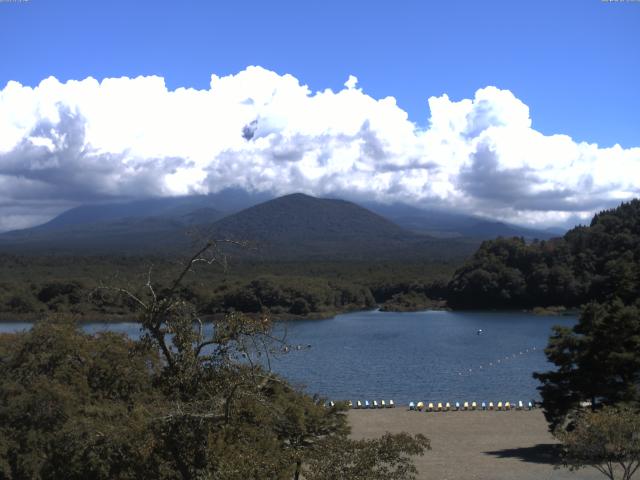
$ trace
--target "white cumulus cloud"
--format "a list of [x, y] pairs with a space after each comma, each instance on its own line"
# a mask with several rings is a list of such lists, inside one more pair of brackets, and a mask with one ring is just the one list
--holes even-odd
[[358, 87], [358, 78], [350, 76], [340, 91], [312, 91], [292, 75], [281, 75], [259, 67], [250, 67], [226, 78], [212, 75], [210, 89], [168, 89], [162, 77], [87, 79], [62, 83], [51, 76], [33, 88], [11, 81], [0, 92], [0, 230], [35, 224], [65, 208], [82, 203], [128, 198], [214, 192], [230, 187], [281, 194], [295, 192], [390, 202], [403, 202], [422, 207], [448, 208], [523, 224], [544, 225], [588, 218], [594, 211], [640, 194], [640, 148], [604, 147], [574, 140], [564, 134], [547, 136], [533, 129], [528, 107], [510, 91], [489, 87], [478, 89], [473, 98], [454, 101], [446, 95], [429, 98], [430, 120], [427, 128], [418, 128], [392, 97], [375, 99]]

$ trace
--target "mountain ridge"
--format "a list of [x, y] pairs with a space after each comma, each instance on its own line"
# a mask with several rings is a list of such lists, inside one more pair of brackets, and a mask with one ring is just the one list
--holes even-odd
[[[0, 234], [0, 251], [52, 253], [153, 253], [182, 251], [198, 241], [211, 236], [218, 238], [232, 237], [239, 240], [251, 240], [262, 248], [262, 254], [291, 257], [327, 257], [380, 255], [386, 257], [398, 254], [402, 256], [421, 255], [422, 247], [433, 253], [439, 248], [445, 250], [495, 237], [494, 232], [524, 237], [523, 230], [497, 222], [474, 223], [476, 217], [440, 212], [434, 214], [406, 205], [364, 204], [370, 208], [342, 199], [316, 198], [299, 192], [262, 201], [266, 194], [251, 194], [237, 189], [212, 195], [139, 200], [125, 203], [76, 207], [37, 227]], [[456, 240], [448, 246], [445, 240]]]

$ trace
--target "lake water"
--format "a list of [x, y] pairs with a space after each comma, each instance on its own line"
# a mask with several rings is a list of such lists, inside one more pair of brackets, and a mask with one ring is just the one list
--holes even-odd
[[[294, 383], [305, 387], [309, 393], [318, 393], [330, 399], [392, 399], [400, 405], [412, 401], [510, 401], [538, 399], [537, 382], [532, 377], [532, 372], [546, 370], [552, 367], [546, 360], [543, 352], [553, 325], [572, 326], [576, 321], [576, 317], [538, 316], [524, 313], [486, 312], [454, 312], [434, 311], [403, 313], [370, 311], [339, 315], [332, 319], [288, 322], [278, 328], [286, 328], [288, 343], [312, 346], [280, 355], [272, 360], [273, 369]], [[140, 327], [134, 323], [119, 324], [89, 324], [84, 327], [89, 333], [107, 329], [136, 337]], [[0, 324], [0, 332], [28, 328], [30, 324]]]

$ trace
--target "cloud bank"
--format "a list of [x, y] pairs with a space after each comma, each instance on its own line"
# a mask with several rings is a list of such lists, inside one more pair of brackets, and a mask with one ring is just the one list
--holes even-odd
[[600, 147], [596, 144], [575, 141], [567, 135], [544, 135], [533, 128], [528, 107], [509, 91], [489, 86], [478, 90], [472, 99], [452, 100], [446, 95], [428, 98], [430, 117], [427, 128], [418, 128], [392, 97], [376, 99], [363, 92], [352, 75], [340, 91], [327, 90], [314, 92], [291, 75], [281, 75], [256, 66], [226, 77], [213, 76], [208, 90], [184, 89], [168, 90], [162, 77], [87, 79], [62, 83], [50, 76], [33, 89], [11, 81], [0, 92], [0, 231], [40, 223], [61, 210], [77, 204], [129, 198], [215, 192], [231, 187], [282, 194], [295, 192], [388, 202], [402, 202], [425, 208], [447, 208], [522, 224], [547, 225], [587, 219], [594, 211], [640, 195], [640, 148]]

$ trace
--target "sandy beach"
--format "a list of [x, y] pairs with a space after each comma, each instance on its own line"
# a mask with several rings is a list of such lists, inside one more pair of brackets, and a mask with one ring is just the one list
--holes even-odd
[[500, 412], [496, 411], [475, 411], [430, 413], [409, 411], [404, 406], [392, 409], [368, 410], [350, 410], [349, 415], [353, 438], [368, 438], [378, 436], [386, 432], [396, 433], [401, 431], [424, 434], [431, 440], [432, 450], [415, 460], [420, 472], [419, 479], [424, 480], [544, 480], [603, 479], [602, 475], [591, 467], [572, 473], [564, 468], [554, 469], [555, 456], [553, 452], [556, 442], [547, 430], [547, 426], [541, 410]]

